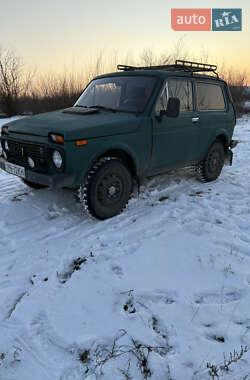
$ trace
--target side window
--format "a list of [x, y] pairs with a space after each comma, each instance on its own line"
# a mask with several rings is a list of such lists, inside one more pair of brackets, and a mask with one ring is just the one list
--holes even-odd
[[198, 83], [197, 84], [197, 102], [198, 110], [225, 110], [225, 102], [221, 86], [216, 84]]
[[167, 107], [167, 103], [169, 98], [172, 97], [179, 98], [180, 100], [180, 112], [184, 112], [193, 111], [193, 102], [192, 89], [192, 85], [191, 81], [183, 80], [174, 80], [170, 79], [172, 80], [167, 81], [165, 86], [157, 102], [156, 107], [156, 113], [158, 113], [162, 110], [166, 111]]

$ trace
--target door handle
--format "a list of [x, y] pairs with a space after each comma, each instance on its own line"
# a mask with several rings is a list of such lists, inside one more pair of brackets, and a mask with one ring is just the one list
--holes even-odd
[[199, 117], [193, 117], [192, 119], [192, 123], [193, 122], [195, 123], [199, 121]]

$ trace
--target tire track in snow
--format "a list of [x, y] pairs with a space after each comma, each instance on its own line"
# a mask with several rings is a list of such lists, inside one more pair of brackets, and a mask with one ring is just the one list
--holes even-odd
[[[4, 255], [0, 255], [1, 271], [9, 274], [9, 278], [2, 283], [7, 293], [12, 284], [17, 282], [24, 290], [30, 276], [35, 271], [40, 281], [44, 273], [50, 277], [55, 277], [56, 270], [62, 262], [90, 250], [94, 251], [96, 263], [102, 270], [102, 264], [109, 260], [117, 260], [122, 256], [133, 255], [143, 242], [166, 233], [172, 228], [181, 232], [185, 230], [189, 235], [191, 240], [201, 234], [214, 246], [216, 254], [227, 256], [231, 247], [247, 260], [249, 244], [248, 228], [250, 224], [250, 218], [244, 203], [249, 194], [248, 169], [242, 170], [236, 154], [235, 165], [229, 169], [225, 168], [220, 179], [212, 184], [198, 184], [193, 176], [180, 172], [147, 180], [143, 183], [139, 200], [133, 197], [124, 213], [108, 221], [96, 222], [84, 215], [80, 217], [78, 208], [73, 206], [73, 201], [67, 201], [68, 211], [56, 214], [54, 219], [47, 220], [50, 204], [55, 203], [60, 208], [68, 193], [59, 192], [54, 194], [44, 190], [38, 192], [32, 191], [32, 196], [22, 198], [22, 202], [12, 202], [10, 197], [18, 196], [26, 187], [17, 179], [6, 175], [7, 180], [1, 181], [0, 205], [4, 213], [4, 217], [13, 217], [13, 222], [3, 226], [4, 245], [0, 246], [4, 251]], [[44, 378], [56, 379], [55, 366], [45, 363], [38, 348], [30, 337], [30, 331], [23, 331], [23, 325], [17, 323], [18, 307], [10, 319], [15, 327], [6, 322], [0, 324], [0, 330], [4, 325], [10, 341], [16, 341], [31, 358], [31, 362], [44, 374]], [[36, 286], [30, 288], [30, 305], [34, 305], [34, 299], [39, 298], [40, 290], [46, 293], [54, 292], [54, 298], [61, 289], [54, 278], [42, 288], [43, 282], [38, 282]], [[48, 349], [56, 356], [64, 345], [57, 347], [55, 343], [56, 338], [46, 322], [40, 320], [36, 327], [41, 329], [41, 339], [48, 339]], [[198, 295], [205, 306], [220, 303], [221, 292], [216, 288], [212, 291], [204, 292]], [[244, 298], [238, 298], [231, 291], [223, 300], [223, 304], [238, 303]], [[8, 242], [10, 238], [16, 241], [17, 250], [11, 255], [7, 253], [10, 246]], [[159, 202], [160, 196], [169, 196], [165, 201]], [[191, 296], [187, 303], [192, 304], [196, 298]], [[51, 250], [53, 258], [46, 254], [46, 250]], [[249, 151], [246, 147], [245, 152], [248, 156]], [[34, 217], [34, 209], [36, 209], [36, 217]], [[35, 328], [31, 333], [35, 335]], [[28, 220], [27, 215], [32, 215]], [[14, 270], [9, 269], [14, 265]]]
[[[28, 354], [27, 360], [31, 362], [31, 366], [38, 367], [43, 373], [45, 377], [45, 379], [50, 380], [55, 380], [53, 373], [54, 368], [51, 367], [45, 364], [39, 357], [39, 355], [34, 348], [35, 347], [30, 347], [28, 343], [20, 336], [19, 327], [19, 323], [18, 323], [5, 322], [1, 323], [1, 328], [3, 328], [4, 333], [8, 336], [10, 341], [11, 341], [13, 346], [16, 345], [26, 354]], [[24, 333], [22, 327], [21, 329], [22, 333]]]

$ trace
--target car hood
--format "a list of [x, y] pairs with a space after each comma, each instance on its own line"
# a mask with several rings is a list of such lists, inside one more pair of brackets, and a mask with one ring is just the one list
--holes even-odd
[[30, 135], [47, 137], [50, 133], [63, 134], [65, 141], [69, 141], [84, 138], [91, 138], [112, 135], [136, 132], [137, 127], [139, 123], [139, 118], [134, 114], [122, 112], [100, 111], [90, 114], [66, 113], [61, 110], [60, 111], [56, 111], [23, 118], [9, 123], [7, 123], [9, 133], [27, 134]]

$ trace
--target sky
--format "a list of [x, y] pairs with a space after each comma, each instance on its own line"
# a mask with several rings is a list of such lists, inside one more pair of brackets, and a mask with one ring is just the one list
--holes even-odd
[[[36, 68], [39, 72], [50, 71], [58, 72], [71, 67], [84, 69], [85, 65], [101, 53], [108, 57], [116, 55], [120, 57], [139, 57], [144, 49], [151, 49], [157, 54], [172, 50], [181, 38], [184, 49], [196, 57], [206, 52], [212, 64], [225, 62], [227, 66], [232, 66], [241, 70], [247, 70], [250, 59], [250, 0], [240, 0], [236, 1], [228, 0], [206, 2], [177, 0], [173, 1], [161, 0], [122, 0], [98, 0], [94, 1], [86, 0], [7, 0], [0, 0], [0, 46], [15, 51], [17, 55], [21, 56], [26, 64]], [[243, 30], [231, 32], [180, 32], [171, 30], [171, 8], [242, 8], [243, 16]], [[247, 81], [250, 83], [250, 73]]]

